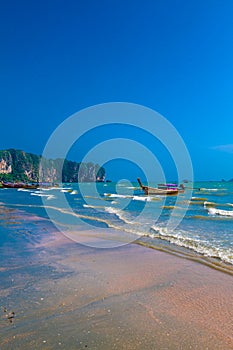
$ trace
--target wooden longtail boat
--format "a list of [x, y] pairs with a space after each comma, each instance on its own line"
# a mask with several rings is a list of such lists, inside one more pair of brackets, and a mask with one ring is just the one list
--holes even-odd
[[160, 188], [155, 188], [143, 185], [141, 182], [140, 178], [137, 178], [137, 180], [141, 188], [147, 196], [148, 195], [177, 195], [179, 193], [179, 189], [176, 187], [171, 189], [169, 188], [162, 189]]
[[17, 183], [11, 182], [4, 182], [2, 181], [1, 183], [3, 188], [19, 188], [30, 189], [34, 189], [38, 188], [39, 185], [35, 184], [18, 183], [16, 182]]

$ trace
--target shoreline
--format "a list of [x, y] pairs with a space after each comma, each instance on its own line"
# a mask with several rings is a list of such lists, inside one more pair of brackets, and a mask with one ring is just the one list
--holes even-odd
[[202, 264], [220, 272], [225, 273], [231, 276], [233, 276], [233, 265], [229, 263], [223, 262], [220, 258], [210, 257], [192, 250], [190, 249], [192, 248], [181, 247], [173, 243], [168, 244], [170, 245], [157, 244], [154, 245], [149, 242], [147, 242], [138, 240], [134, 242], [134, 243], [142, 246], [169, 254], [173, 255], [180, 258], [190, 260], [197, 263]]
[[[138, 244], [132, 243], [116, 248], [101, 249], [89, 247], [72, 241], [50, 225], [45, 232], [47, 220], [36, 220], [35, 215], [22, 215], [22, 224], [25, 230], [28, 223], [34, 223], [33, 233], [45, 231], [38, 242], [30, 242], [26, 248], [33, 254], [30, 260], [4, 262], [4, 270], [0, 271], [7, 282], [7, 287], [1, 286], [1, 306], [14, 311], [16, 315], [12, 325], [5, 319], [3, 310], [1, 310], [0, 343], [2, 350], [9, 350], [13, 348], [26, 349], [98, 349], [102, 350], [117, 349], [162, 349], [233, 349], [233, 294], [233, 281], [232, 276], [193, 260]], [[9, 275], [12, 282], [9, 287]]]
[[[152, 242], [147, 235], [143, 236], [135, 237], [135, 235], [127, 231], [123, 232], [120, 228], [115, 228], [113, 224], [111, 227], [102, 228], [104, 231], [107, 229], [107, 231], [115, 233], [116, 238], [115, 245], [119, 246], [130, 243], [138, 244], [145, 247], [156, 250], [165, 252], [183, 258], [192, 260], [228, 274], [233, 276], [233, 264], [225, 261], [218, 257], [208, 256], [199, 252], [195, 250], [190, 247], [186, 247], [173, 243], [165, 241], [164, 242], [162, 238], [158, 238]], [[100, 248], [107, 248], [111, 247], [110, 240], [106, 235], [101, 233], [101, 228], [98, 228], [99, 233], [97, 235], [97, 239], [107, 242], [106, 246], [102, 247], [100, 242]], [[33, 207], [29, 205], [17, 204], [5, 205], [5, 203], [0, 203], [0, 206], [7, 208], [28, 207]], [[85, 246], [86, 238], [84, 234], [78, 243], [82, 244], [84, 242]], [[93, 218], [87, 218], [94, 221], [99, 219]], [[45, 208], [42, 204], [41, 206], [35, 206], [39, 208]], [[99, 246], [94, 241], [94, 245]], [[43, 220], [46, 218], [38, 217]], [[121, 236], [120, 237], [119, 232], [122, 232]], [[76, 241], [75, 239], [71, 238], [69, 239]], [[129, 241], [126, 243], [127, 239]], [[35, 220], [36, 214], [34, 218]]]
[[[220, 257], [222, 256], [209, 255], [196, 250], [192, 247], [185, 246], [181, 244], [165, 240], [161, 237], [162, 238], [154, 238], [154, 236], [152, 240], [148, 234], [142, 234], [138, 236], [134, 233], [129, 230], [122, 231], [120, 227], [118, 227], [104, 219], [76, 213], [72, 213], [71, 215], [80, 219], [95, 221], [101, 224], [106, 225], [106, 227], [98, 227], [99, 230], [103, 229], [103, 230], [107, 229], [109, 231], [115, 232], [116, 239], [116, 246], [124, 244], [125, 241], [132, 242], [141, 241], [143, 246], [145, 245], [151, 248], [167, 252], [171, 252], [171, 254], [176, 254], [177, 256], [186, 257], [193, 260], [199, 261], [209, 266], [227, 273], [233, 275], [233, 261], [229, 262], [224, 258]], [[49, 205], [39, 205], [17, 204], [11, 204], [6, 206], [6, 208], [29, 207], [39, 208], [44, 209], [55, 210], [59, 213], [67, 214], [67, 212], [62, 210], [61, 208], [57, 208]], [[108, 239], [107, 235], [103, 235], [103, 237], [98, 237], [103, 241], [108, 242], [113, 238]], [[84, 238], [84, 242], [86, 239], [82, 236], [80, 244]], [[76, 224], [72, 227], [76, 230]], [[1, 205], [5, 206], [5, 203], [0, 203]], [[63, 225], [61, 224], [61, 230]], [[119, 245], [117, 242], [119, 239]], [[143, 241], [147, 240], [146, 243]], [[109, 243], [106, 244], [107, 247]]]

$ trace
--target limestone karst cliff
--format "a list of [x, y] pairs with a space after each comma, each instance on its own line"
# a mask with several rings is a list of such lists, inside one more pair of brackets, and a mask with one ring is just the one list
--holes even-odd
[[19, 150], [11, 149], [0, 151], [0, 180], [9, 181], [25, 181], [64, 182], [92, 182], [97, 180], [97, 178], [104, 179], [105, 174], [105, 170], [97, 164], [89, 163], [81, 163], [60, 159], [43, 159], [37, 155]]

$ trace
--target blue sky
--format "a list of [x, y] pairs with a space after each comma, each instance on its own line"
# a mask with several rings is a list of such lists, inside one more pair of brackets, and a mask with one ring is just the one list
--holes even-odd
[[[69, 116], [84, 108], [101, 103], [120, 101], [140, 104], [156, 110], [171, 122], [183, 138], [191, 156], [196, 180], [229, 179], [233, 177], [233, 142], [232, 138], [233, 114], [233, 4], [231, 0], [218, 1], [214, 0], [176, 1], [172, 0], [130, 1], [124, 0], [80, 1], [42, 0], [38, 2], [26, 0], [11, 0], [0, 3], [0, 34], [1, 40], [0, 73], [1, 78], [0, 91], [1, 134], [0, 149], [15, 148], [38, 154], [42, 153], [47, 140], [56, 127]], [[92, 135], [90, 141], [84, 137], [70, 153], [71, 159], [79, 161], [88, 150], [88, 145], [105, 140], [116, 135], [114, 130], [99, 131]], [[108, 177], [113, 179], [122, 178], [124, 174], [118, 162], [106, 166]], [[144, 135], [143, 143], [159, 156], [164, 153], [149, 143], [149, 136]], [[130, 180], [136, 178], [135, 169], [129, 166], [125, 174]], [[168, 178], [173, 176], [173, 170], [169, 170], [169, 155], [165, 166]], [[118, 130], [117, 137], [125, 137], [125, 128]], [[128, 133], [134, 140], [135, 134], [133, 130]]]

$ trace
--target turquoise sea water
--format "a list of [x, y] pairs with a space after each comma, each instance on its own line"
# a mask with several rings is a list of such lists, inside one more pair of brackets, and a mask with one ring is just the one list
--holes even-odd
[[[76, 241], [82, 243], [78, 235], [78, 230], [99, 230], [109, 228], [119, 231], [119, 236], [122, 236], [122, 244], [136, 240], [153, 247], [161, 247], [191, 254], [199, 254], [203, 257], [214, 258], [221, 262], [232, 265], [233, 261], [233, 183], [217, 182], [188, 183], [184, 194], [165, 198], [157, 196], [145, 196], [136, 183], [120, 182], [121, 183], [75, 184], [64, 184], [58, 188], [30, 190], [0, 189], [0, 201], [2, 205], [1, 215], [2, 219], [0, 244], [10, 247], [12, 239], [18, 241], [22, 239], [35, 241], [40, 240], [40, 236], [48, 234], [46, 230], [42, 232], [36, 232], [36, 225], [32, 219], [31, 227], [23, 227], [21, 219], [21, 225], [17, 227], [17, 218], [22, 218], [24, 214], [35, 215], [45, 221], [49, 231], [54, 225], [62, 231], [74, 232], [71, 237]], [[8, 250], [4, 250], [5, 254], [7, 259]], [[12, 224], [12, 215], [16, 218]], [[13, 234], [15, 228], [18, 235]]]
[[[85, 184], [64, 184], [58, 188], [30, 190], [0, 189], [0, 346], [1, 350], [24, 349], [85, 349], [86, 347], [96, 349], [110, 349], [117, 340], [109, 337], [109, 333], [106, 329], [106, 338], [101, 338], [102, 328], [111, 323], [108, 318], [114, 303], [114, 298], [104, 298], [106, 293], [102, 285], [102, 273], [90, 277], [89, 266], [95, 265], [95, 254], [109, 254], [109, 259], [114, 250], [98, 250], [91, 247], [106, 247], [110, 248], [134, 242], [180, 255], [186, 258], [199, 261], [233, 274], [233, 184], [212, 182], [188, 184], [185, 192], [177, 197], [144, 196], [136, 183], [121, 182], [117, 184], [113, 183]], [[86, 244], [81, 248], [69, 240], [63, 240], [63, 235], [58, 233], [57, 229], [76, 242]], [[124, 340], [128, 333], [126, 321], [125, 327]], [[135, 297], [134, 304], [138, 297], [138, 293], [133, 293]], [[92, 344], [100, 344], [97, 348]], [[126, 313], [131, 308], [127, 306]], [[122, 320], [123, 314], [118, 317]]]

